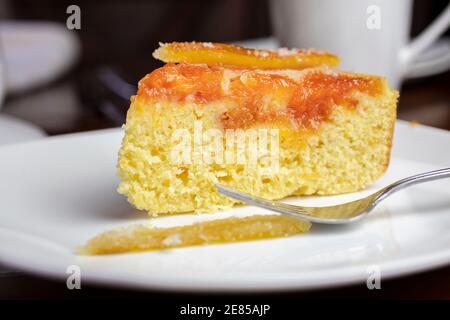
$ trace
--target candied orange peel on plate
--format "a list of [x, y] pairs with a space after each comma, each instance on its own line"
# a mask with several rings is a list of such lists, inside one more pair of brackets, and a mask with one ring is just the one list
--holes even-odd
[[255, 215], [240, 218], [232, 217], [200, 222], [187, 225], [172, 227], [158, 228], [142, 224], [132, 225], [107, 231], [98, 235], [91, 239], [83, 246], [77, 249], [80, 255], [94, 255], [133, 252], [148, 250], [156, 250], [199, 245], [212, 244], [285, 237], [309, 231], [311, 223], [302, 220], [280, 215]]
[[339, 57], [330, 53], [309, 49], [293, 49], [281, 48], [276, 50], [260, 49], [250, 49], [227, 44], [203, 42], [174, 42], [172, 43], [160, 43], [160, 47], [154, 51], [153, 55], [155, 58], [167, 63], [177, 63], [184, 62], [196, 64], [202, 63], [209, 65], [215, 65], [215, 64], [245, 68], [260, 69], [300, 69], [323, 66], [334, 67], [338, 66], [339, 62]]

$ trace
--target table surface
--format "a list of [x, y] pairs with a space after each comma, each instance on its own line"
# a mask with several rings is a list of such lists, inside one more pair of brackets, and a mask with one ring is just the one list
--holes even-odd
[[68, 290], [64, 281], [49, 280], [29, 275], [19, 275], [0, 278], [0, 299], [81, 299], [114, 298], [128, 298], [132, 299], [139, 298], [151, 299], [153, 301], [176, 301], [182, 303], [186, 301], [207, 303], [231, 303], [231, 299], [242, 301], [249, 299], [270, 301], [280, 299], [296, 299], [300, 298], [317, 299], [344, 299], [348, 298], [355, 299], [450, 299], [450, 266], [432, 271], [385, 281], [381, 280], [381, 288], [369, 290], [365, 284], [326, 290], [303, 291], [292, 291], [280, 293], [248, 294], [231, 294], [225, 295], [215, 294], [182, 293], [154, 291], [140, 291], [124, 289], [115, 289], [81, 283], [81, 290]]
[[[43, 128], [50, 134], [55, 134], [88, 130], [110, 127], [116, 125], [104, 113], [87, 109], [83, 102], [75, 98], [73, 93], [74, 85], [70, 80], [57, 86], [35, 92], [20, 98], [9, 99], [1, 112], [33, 122]], [[365, 284], [350, 287], [327, 290], [304, 292], [291, 292], [275, 294], [277, 298], [295, 297], [312, 298], [381, 298], [394, 299], [398, 298], [413, 299], [450, 299], [450, 266], [436, 270], [397, 279], [383, 281], [381, 290], [368, 290]], [[114, 289], [83, 285], [81, 290], [68, 290], [64, 282], [53, 281], [30, 275], [0, 276], [0, 299], [19, 298], [62, 298], [66, 299], [79, 298], [132, 298], [136, 297], [159, 299], [170, 296], [181, 300], [187, 297], [202, 300], [213, 297], [219, 299], [224, 297], [218, 296], [204, 295], [133, 291], [122, 289]], [[398, 118], [450, 130], [450, 71], [437, 76], [425, 79], [411, 81], [403, 87], [398, 109]], [[33, 109], [40, 112], [30, 112], [29, 104], [33, 100]], [[275, 297], [268, 293], [265, 297]], [[48, 101], [56, 101], [53, 105]], [[54, 121], [56, 116], [59, 121]]]

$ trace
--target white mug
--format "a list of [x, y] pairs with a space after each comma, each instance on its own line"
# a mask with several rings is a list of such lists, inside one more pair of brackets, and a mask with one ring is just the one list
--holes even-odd
[[450, 3], [436, 20], [416, 38], [410, 41], [409, 36], [412, 14], [412, 0], [271, 0], [272, 20], [276, 36], [283, 47], [317, 48], [337, 54], [341, 57], [341, 69], [350, 71], [381, 75], [386, 77], [392, 87], [399, 88], [404, 78], [429, 75], [441, 72], [450, 68], [450, 45], [436, 57], [419, 57], [446, 29], [450, 23]]

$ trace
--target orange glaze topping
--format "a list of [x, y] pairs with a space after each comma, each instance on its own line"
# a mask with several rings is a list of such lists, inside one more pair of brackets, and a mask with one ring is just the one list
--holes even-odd
[[[327, 119], [331, 112], [333, 105], [337, 104], [352, 108], [356, 107], [358, 102], [352, 96], [352, 92], [356, 89], [360, 92], [373, 96], [381, 93], [382, 88], [380, 78], [318, 70], [308, 71], [297, 80], [283, 74], [271, 73], [263, 73], [255, 71], [185, 63], [175, 64], [169, 63], [147, 75], [139, 84], [138, 95], [153, 99], [183, 102], [194, 102], [200, 104], [204, 104], [215, 101], [227, 101], [234, 106], [220, 115], [220, 119], [225, 129], [246, 128], [253, 124], [280, 119], [287, 119], [302, 127], [310, 128]], [[230, 78], [225, 89], [223, 82], [225, 70], [239, 72]]]

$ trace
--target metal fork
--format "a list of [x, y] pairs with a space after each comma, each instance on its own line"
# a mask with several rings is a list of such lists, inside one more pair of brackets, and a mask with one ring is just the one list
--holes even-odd
[[379, 203], [394, 193], [409, 186], [425, 182], [446, 178], [450, 178], [450, 168], [445, 168], [424, 173], [405, 178], [395, 182], [364, 198], [346, 203], [337, 205], [320, 207], [307, 207], [288, 204], [277, 201], [268, 200], [228, 188], [220, 184], [216, 184], [217, 191], [223, 195], [227, 196], [239, 201], [255, 206], [260, 207], [290, 216], [316, 223], [327, 224], [347, 224], [361, 219], [374, 209]]

